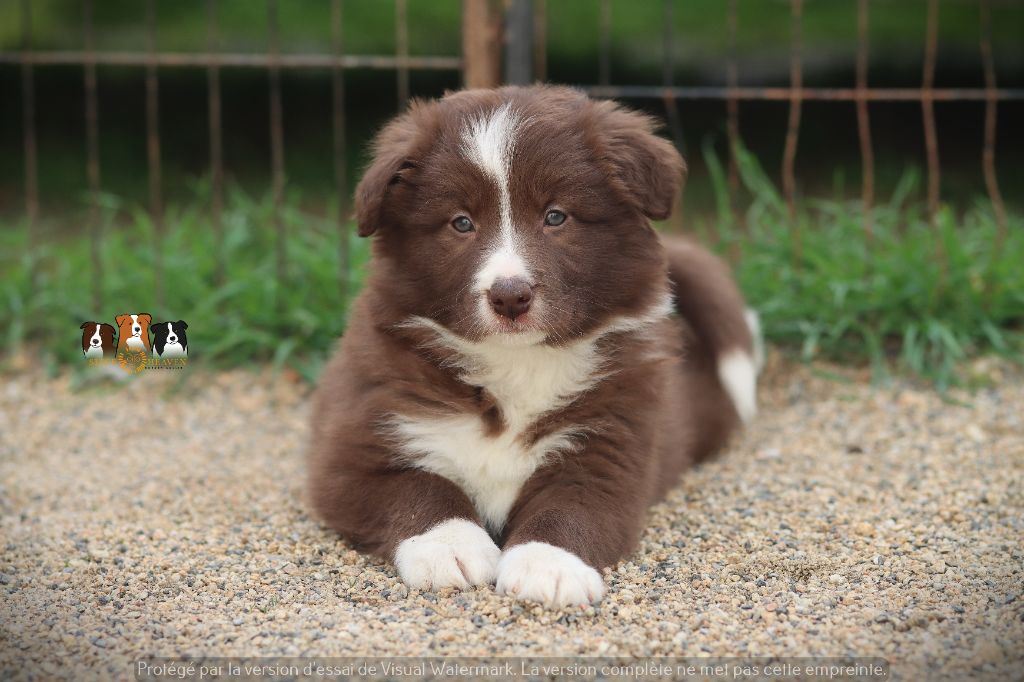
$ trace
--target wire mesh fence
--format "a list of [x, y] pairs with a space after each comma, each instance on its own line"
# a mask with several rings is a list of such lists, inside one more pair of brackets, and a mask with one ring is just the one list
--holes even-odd
[[983, 68], [984, 86], [969, 88], [940, 88], [935, 86], [936, 57], [938, 52], [939, 0], [928, 0], [922, 77], [920, 88], [873, 88], [868, 85], [870, 0], [856, 0], [857, 26], [856, 81], [853, 88], [805, 87], [802, 53], [802, 33], [804, 0], [788, 0], [791, 14], [789, 80], [787, 87], [741, 87], [736, 55], [736, 37], [740, 21], [738, 0], [728, 0], [727, 19], [729, 54], [726, 84], [721, 86], [691, 86], [675, 84], [673, 74], [675, 33], [672, 29], [673, 0], [664, 0], [664, 29], [662, 33], [663, 72], [662, 86], [610, 85], [611, 0], [601, 0], [599, 84], [583, 87], [594, 96], [661, 99], [675, 138], [680, 139], [677, 101], [688, 99], [725, 100], [730, 150], [729, 185], [734, 194], [738, 186], [736, 155], [740, 142], [739, 103], [743, 101], [789, 101], [789, 110], [781, 172], [783, 192], [790, 215], [796, 212], [796, 184], [794, 164], [797, 155], [802, 118], [802, 104], [806, 101], [849, 101], [856, 105], [862, 168], [862, 195], [866, 235], [870, 240], [874, 199], [874, 164], [869, 107], [869, 103], [920, 101], [925, 135], [928, 209], [933, 221], [938, 211], [941, 167], [934, 109], [935, 102], [983, 101], [986, 106], [984, 144], [981, 154], [986, 185], [999, 224], [1005, 230], [1006, 213], [995, 170], [997, 107], [1001, 100], [1024, 100], [1024, 88], [998, 88], [992, 47], [991, 0], [977, 0], [981, 28], [978, 42]]
[[[479, 87], [547, 80], [547, 0], [462, 0], [462, 56], [410, 55], [408, 0], [394, 0], [394, 54], [348, 54], [343, 41], [344, 1], [330, 0], [330, 51], [322, 53], [286, 53], [281, 51], [278, 0], [265, 0], [268, 44], [265, 52], [222, 51], [217, 0], [206, 0], [206, 51], [176, 52], [159, 50], [156, 0], [145, 0], [145, 51], [97, 50], [93, 0], [82, 0], [81, 50], [36, 50], [33, 45], [33, 3], [21, 0], [21, 49], [0, 52], [0, 63], [20, 66], [24, 168], [24, 213], [31, 243], [40, 211], [35, 70], [59, 65], [81, 67], [84, 87], [84, 135], [89, 206], [86, 223], [93, 240], [94, 307], [102, 308], [100, 194], [103, 189], [97, 66], [135, 67], [144, 71], [148, 206], [155, 232], [154, 255], [157, 306], [164, 304], [164, 278], [161, 252], [165, 233], [160, 121], [160, 73], [169, 69], [204, 69], [207, 83], [209, 167], [211, 182], [210, 220], [215, 236], [217, 282], [225, 281], [222, 219], [225, 178], [222, 73], [228, 69], [254, 69], [266, 71], [276, 276], [281, 283], [288, 277], [287, 228], [281, 212], [285, 189], [286, 144], [283, 121], [281, 74], [284, 70], [329, 70], [333, 166], [339, 253], [338, 286], [343, 289], [348, 281], [348, 221], [350, 184], [346, 172], [345, 72], [354, 68], [394, 73], [397, 104], [402, 109], [410, 97], [411, 71], [460, 71], [467, 87]], [[730, 150], [728, 185], [735, 204], [739, 186], [736, 151], [741, 143], [741, 102], [774, 101], [789, 104], [780, 174], [786, 207], [794, 217], [797, 209], [795, 163], [798, 153], [805, 101], [848, 102], [855, 106], [860, 156], [865, 239], [871, 240], [876, 187], [870, 104], [882, 102], [920, 102], [927, 174], [927, 207], [933, 219], [940, 209], [940, 146], [935, 123], [935, 103], [963, 101], [985, 104], [983, 148], [979, 151], [986, 189], [1000, 229], [1006, 231], [1006, 212], [995, 167], [1000, 102], [1024, 99], [1024, 89], [998, 86], [992, 43], [991, 0], [945, 0], [976, 3], [979, 18], [978, 49], [983, 70], [977, 87], [936, 87], [935, 77], [942, 4], [937, 0], [927, 0], [920, 87], [872, 87], [869, 81], [871, 0], [856, 0], [855, 82], [849, 87], [805, 87], [803, 45], [804, 0], [788, 0], [790, 28], [788, 83], [770, 87], [743, 86], [736, 46], [743, 15], [738, 0], [727, 0], [724, 15], [728, 54], [725, 83], [713, 86], [677, 83], [675, 69], [674, 0], [663, 0], [661, 85], [612, 84], [612, 28], [615, 21], [611, 0], [598, 0], [598, 82], [575, 84], [593, 96], [661, 101], [672, 137], [680, 144], [682, 124], [679, 101], [714, 100], [723, 102]]]
[[395, 0], [397, 51], [392, 55], [346, 55], [342, 41], [343, 0], [331, 0], [331, 52], [323, 54], [283, 54], [280, 49], [277, 0], [266, 0], [266, 20], [269, 39], [266, 54], [219, 52], [218, 0], [206, 0], [208, 51], [192, 53], [160, 51], [157, 46], [156, 0], [145, 0], [147, 51], [103, 51], [95, 49], [94, 0], [82, 1], [82, 51], [37, 51], [32, 48], [32, 0], [21, 0], [22, 49], [15, 52], [0, 52], [0, 63], [20, 63], [22, 84], [25, 193], [24, 202], [31, 240], [39, 213], [38, 166], [34, 93], [34, 68], [50, 66], [82, 66], [84, 81], [84, 108], [89, 206], [87, 222], [92, 238], [94, 276], [93, 305], [102, 308], [102, 275], [99, 209], [102, 186], [100, 158], [100, 120], [97, 90], [97, 66], [139, 67], [145, 70], [146, 126], [146, 151], [149, 181], [149, 206], [155, 234], [154, 253], [157, 307], [164, 306], [162, 247], [165, 229], [161, 155], [159, 70], [169, 68], [194, 68], [207, 70], [211, 195], [211, 225], [216, 236], [217, 280], [223, 283], [226, 267], [223, 258], [224, 167], [221, 72], [225, 69], [246, 68], [265, 70], [268, 76], [269, 135], [277, 281], [284, 282], [287, 276], [286, 226], [282, 214], [285, 185], [285, 150], [281, 85], [281, 70], [329, 69], [331, 74], [333, 146], [336, 192], [339, 199], [336, 215], [340, 248], [339, 288], [348, 282], [347, 222], [349, 189], [344, 160], [346, 150], [344, 92], [344, 73], [346, 69], [365, 68], [395, 72], [398, 103], [403, 108], [409, 97], [409, 74], [411, 70], [461, 70], [463, 59], [449, 56], [410, 56], [408, 50], [408, 19], [405, 0]]

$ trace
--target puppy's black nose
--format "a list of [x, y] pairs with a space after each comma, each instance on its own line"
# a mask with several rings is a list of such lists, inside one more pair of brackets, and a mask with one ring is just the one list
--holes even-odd
[[532, 287], [527, 281], [519, 277], [503, 278], [496, 280], [487, 293], [492, 307], [496, 313], [504, 317], [514, 320], [528, 311], [533, 297]]

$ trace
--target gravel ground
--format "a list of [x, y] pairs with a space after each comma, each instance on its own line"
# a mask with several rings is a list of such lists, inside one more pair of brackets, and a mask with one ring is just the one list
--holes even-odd
[[203, 656], [391, 655], [878, 656], [888, 659], [896, 677], [1022, 679], [1024, 668], [1024, 387], [1020, 374], [994, 365], [981, 368], [993, 384], [955, 404], [908, 385], [872, 389], [855, 372], [825, 379], [821, 370], [775, 364], [766, 378], [761, 416], [725, 456], [695, 471], [653, 512], [639, 551], [605, 576], [610, 592], [598, 607], [550, 611], [494, 595], [493, 589], [432, 594], [406, 590], [388, 564], [358, 555], [306, 514], [302, 486], [309, 389], [293, 379], [243, 373], [142, 376], [123, 387], [76, 388], [71, 377], [51, 381], [31, 372], [7, 375], [0, 386], [0, 590], [0, 678], [129, 678], [133, 659], [146, 655]]

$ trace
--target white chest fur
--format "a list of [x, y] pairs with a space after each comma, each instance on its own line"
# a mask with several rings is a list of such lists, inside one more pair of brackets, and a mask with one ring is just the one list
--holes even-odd
[[478, 512], [491, 530], [500, 531], [523, 484], [547, 458], [577, 446], [585, 429], [580, 427], [567, 428], [547, 435], [532, 444], [525, 443], [522, 435], [541, 415], [563, 406], [597, 382], [601, 376], [601, 360], [594, 340], [582, 340], [570, 346], [559, 348], [543, 345], [511, 345], [501, 342], [471, 343], [444, 333], [443, 341], [455, 348], [463, 359], [463, 381], [484, 388], [495, 398], [502, 412], [505, 428], [497, 436], [485, 434], [485, 425], [477, 414], [448, 414], [419, 418], [395, 414], [387, 422], [387, 432], [397, 443], [402, 454], [414, 465], [445, 477], [459, 485], [472, 500]]
[[187, 353], [180, 343], [174, 342], [176, 343], [169, 343], [165, 344], [163, 351], [159, 356], [162, 358], [183, 358], [187, 356]]

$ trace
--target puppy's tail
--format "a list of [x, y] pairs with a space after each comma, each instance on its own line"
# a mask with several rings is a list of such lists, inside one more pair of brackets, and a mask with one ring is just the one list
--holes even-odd
[[728, 396], [740, 420], [747, 423], [755, 416], [757, 376], [764, 362], [764, 350], [758, 314], [747, 307], [726, 264], [712, 253], [692, 242], [678, 238], [662, 237], [668, 258], [668, 269], [678, 312], [689, 325], [696, 343], [692, 360], [704, 366], [697, 371], [714, 372], [718, 383]]

